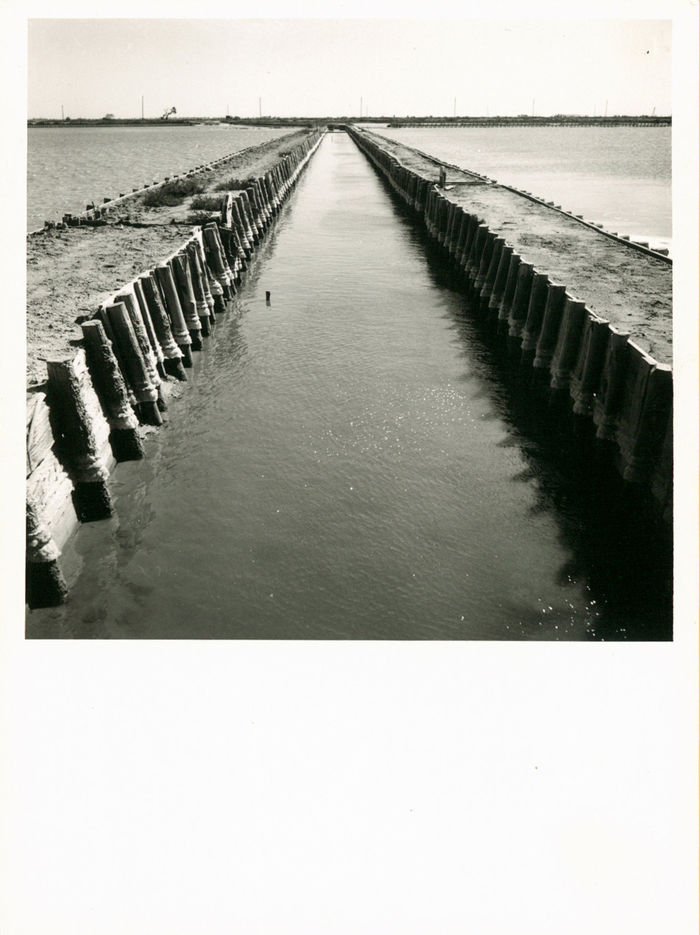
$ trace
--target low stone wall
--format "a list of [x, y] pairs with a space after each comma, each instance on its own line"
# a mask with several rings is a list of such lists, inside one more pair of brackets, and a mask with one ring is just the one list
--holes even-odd
[[68, 589], [60, 567], [60, 551], [79, 523], [110, 517], [114, 509], [108, 481], [116, 462], [144, 458], [140, 425], [160, 426], [172, 381], [186, 381], [193, 353], [201, 349], [218, 315], [224, 313], [252, 256], [323, 136], [316, 130], [260, 177], [243, 181], [235, 191], [223, 193], [219, 218], [197, 228], [175, 253], [116, 290], [94, 314], [81, 320], [82, 346], [62, 359], [47, 361], [47, 383], [28, 397], [26, 468], [27, 517], [26, 598], [30, 608], [55, 605], [66, 600]]
[[[482, 218], [489, 191], [497, 198], [499, 186], [473, 174], [476, 209], [469, 210], [470, 182], [464, 181], [458, 200], [446, 184], [448, 168], [456, 185], [461, 181], [453, 167], [427, 156], [425, 172], [409, 168], [395, 152], [417, 153], [408, 147], [390, 146], [372, 134], [351, 126], [347, 131], [403, 202], [417, 214], [432, 239], [441, 247], [462, 281], [475, 315], [483, 320], [491, 342], [502, 347], [532, 375], [533, 405], [545, 401], [554, 414], [568, 409], [579, 424], [588, 422], [597, 439], [612, 448], [612, 456], [623, 479], [650, 492], [662, 517], [669, 523], [672, 515], [673, 431], [673, 389], [671, 364], [660, 362], [631, 339], [622, 322], [608, 320], [590, 310], [585, 293], [579, 296], [516, 249], [514, 231], [519, 218], [499, 205], [493, 216], [508, 219], [497, 227]], [[645, 257], [632, 245], [619, 244], [614, 249], [626, 250], [643, 268], [643, 286], [670, 300], [670, 279], [667, 258], [656, 257], [659, 268], [657, 283]], [[586, 237], [606, 237], [603, 233], [587, 230]], [[510, 198], [520, 197], [513, 189], [507, 189]], [[609, 308], [617, 305], [611, 294]]]

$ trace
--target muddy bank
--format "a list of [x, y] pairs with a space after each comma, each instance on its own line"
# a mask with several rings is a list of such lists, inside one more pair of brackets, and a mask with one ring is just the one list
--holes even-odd
[[280, 157], [309, 136], [309, 130], [287, 133], [274, 140], [245, 149], [218, 163], [215, 168], [188, 175], [204, 191], [185, 197], [178, 205], [149, 207], [147, 203], [152, 192], [142, 191], [117, 203], [93, 225], [50, 230], [28, 237], [27, 244], [27, 384], [31, 389], [46, 380], [46, 361], [67, 354], [82, 335], [76, 319], [92, 314], [119, 283], [128, 281], [172, 252], [185, 238], [193, 224], [200, 223], [206, 212], [192, 207], [192, 199], [206, 195], [217, 197], [216, 186], [225, 180], [259, 177], [279, 161]]
[[[503, 237], [524, 260], [566, 286], [570, 293], [584, 302], [589, 310], [629, 334], [635, 343], [660, 363], [672, 363], [672, 266], [663, 260], [640, 252], [597, 231], [560, 212], [456, 167], [447, 166], [445, 197], [471, 213], [478, 215], [489, 228]], [[423, 178], [437, 181], [439, 169], [444, 164], [425, 154], [370, 131], [364, 131], [365, 135], [407, 168]]]

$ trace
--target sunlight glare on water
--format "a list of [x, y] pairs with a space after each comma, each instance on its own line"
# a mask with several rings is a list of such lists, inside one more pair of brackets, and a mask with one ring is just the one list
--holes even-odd
[[[169, 425], [149, 437], [145, 462], [119, 464], [112, 478], [118, 519], [82, 527], [63, 556], [74, 581], [67, 606], [29, 614], [28, 634], [38, 636], [183, 638], [452, 639], [596, 639], [604, 604], [559, 516], [507, 411], [504, 396], [466, 318], [464, 297], [444, 282], [411, 218], [399, 211], [367, 161], [345, 134], [326, 136], [231, 306], [169, 409]], [[614, 626], [623, 630], [630, 621], [614, 617]]]

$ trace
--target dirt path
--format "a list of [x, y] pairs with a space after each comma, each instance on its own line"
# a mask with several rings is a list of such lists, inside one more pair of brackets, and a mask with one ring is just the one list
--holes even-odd
[[[95, 311], [104, 300], [121, 286], [166, 257], [188, 237], [196, 215], [191, 206], [192, 195], [174, 207], [150, 208], [143, 203], [149, 193], [143, 192], [128, 199], [110, 212], [104, 226], [70, 228], [45, 232], [27, 238], [27, 384], [30, 388], [46, 380], [46, 360], [67, 356], [82, 336], [76, 318]], [[293, 132], [234, 154], [213, 171], [200, 173], [196, 179], [204, 184], [206, 193], [214, 194], [216, 184], [230, 178], [242, 179], [260, 176], [280, 158], [280, 154], [291, 149], [309, 134], [307, 130]]]

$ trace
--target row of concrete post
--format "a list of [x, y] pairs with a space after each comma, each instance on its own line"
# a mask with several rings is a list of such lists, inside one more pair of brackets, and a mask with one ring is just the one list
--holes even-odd
[[441, 174], [442, 186], [410, 170], [361, 131], [351, 127], [351, 136], [404, 202], [418, 214], [430, 235], [442, 248], [461, 275], [475, 313], [491, 326], [494, 341], [502, 341], [527, 369], [531, 367], [536, 381], [549, 387], [550, 397], [568, 398], [575, 416], [592, 419], [597, 438], [614, 444], [617, 467], [626, 481], [648, 485], [667, 520], [672, 512], [672, 367], [654, 360], [631, 340], [629, 335], [593, 313], [562, 284], [552, 280], [545, 270], [538, 270], [515, 250], [502, 233], [490, 230], [480, 218], [450, 198], [444, 190], [445, 173]]
[[53, 606], [66, 600], [67, 587], [59, 565], [60, 548], [71, 526], [65, 501], [69, 491], [75, 518], [81, 522], [108, 518], [114, 510], [108, 479], [115, 463], [145, 457], [139, 425], [160, 426], [167, 404], [163, 387], [171, 380], [186, 381], [186, 370], [192, 367], [192, 352], [200, 351], [218, 315], [225, 311], [254, 252], [321, 138], [317, 131], [296, 146], [261, 177], [243, 182], [240, 189], [222, 195], [222, 219], [194, 229], [193, 234], [174, 254], [119, 289], [88, 320], [82, 321], [83, 347], [69, 358], [47, 362], [47, 392], [33, 395], [28, 413], [27, 438], [27, 601], [30, 607]]

